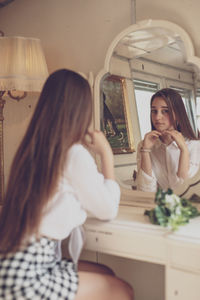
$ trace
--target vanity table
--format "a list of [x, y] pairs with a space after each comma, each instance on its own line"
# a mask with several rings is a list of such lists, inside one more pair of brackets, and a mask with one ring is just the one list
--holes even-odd
[[[163, 265], [165, 272], [165, 299], [160, 300], [200, 300], [200, 219], [199, 217], [190, 221], [190, 223], [180, 228], [178, 232], [174, 233], [166, 229], [159, 226], [150, 224], [148, 218], [143, 213], [145, 209], [126, 206], [120, 206], [118, 217], [114, 220], [109, 222], [104, 222], [89, 218], [85, 225], [86, 237], [85, 249], [92, 251], [140, 261]], [[145, 281], [144, 286], [145, 289]]]

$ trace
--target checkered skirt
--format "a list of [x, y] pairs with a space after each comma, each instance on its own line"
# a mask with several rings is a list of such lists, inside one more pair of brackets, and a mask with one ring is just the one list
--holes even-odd
[[42, 300], [40, 299], [47, 300], [70, 300], [74, 299], [78, 288], [78, 274], [74, 263], [66, 259], [56, 260], [56, 242], [47, 238], [43, 237], [39, 240], [33, 239], [25, 249], [5, 256], [0, 255], [0, 300], [4, 299], [9, 300]]

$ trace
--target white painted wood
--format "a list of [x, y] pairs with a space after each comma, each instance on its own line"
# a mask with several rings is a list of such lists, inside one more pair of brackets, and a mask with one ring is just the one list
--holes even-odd
[[[150, 224], [148, 218], [144, 216], [142, 212], [133, 207], [121, 206], [119, 212], [118, 216], [115, 220], [108, 222], [104, 222], [93, 219], [88, 219], [85, 225], [86, 235], [86, 240], [85, 249], [97, 253], [112, 255], [122, 258], [162, 265], [165, 269], [165, 299], [160, 300], [171, 300], [175, 299], [188, 300], [197, 300], [199, 296], [200, 264], [200, 218], [196, 218], [194, 221], [184, 226], [178, 231], [174, 233], [166, 229], [159, 226]], [[143, 285], [145, 289], [145, 281]], [[117, 261], [114, 262], [117, 266]]]
[[137, 73], [135, 72], [141, 72], [144, 74], [154, 75], [160, 78], [160, 77], [164, 77], [168, 79], [189, 83], [193, 86], [193, 72], [191, 71], [186, 71], [175, 68], [170, 67], [159, 64], [155, 64], [154, 62], [145, 61], [141, 59], [134, 59], [132, 60], [131, 61], [131, 67], [133, 71], [133, 77], [136, 77]]
[[115, 273], [118, 277], [124, 280], [134, 287], [135, 300], [164, 300], [164, 295], [165, 291], [164, 287], [165, 281], [165, 273], [164, 266], [157, 264], [126, 258], [102, 253], [97, 253], [97, 259], [99, 263], [105, 264], [111, 268]]
[[194, 274], [188, 272], [184, 272], [179, 270], [174, 269], [170, 269], [167, 275], [169, 279], [168, 284], [168, 298], [166, 299], [173, 300], [199, 300], [200, 296], [200, 283], [199, 285], [200, 279], [200, 275]]

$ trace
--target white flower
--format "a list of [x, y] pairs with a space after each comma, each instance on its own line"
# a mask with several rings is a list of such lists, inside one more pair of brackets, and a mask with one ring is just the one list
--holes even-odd
[[175, 210], [175, 214], [177, 215], [181, 215], [181, 210], [179, 206], [177, 206]]
[[174, 207], [180, 204], [180, 198], [176, 195], [174, 194], [168, 195], [169, 194], [165, 195], [165, 202], [167, 207], [172, 210]]
[[172, 228], [172, 226], [169, 222], [167, 225], [167, 228], [171, 230]]
[[180, 197], [174, 194], [172, 194], [173, 197], [176, 203], [176, 204], [180, 204], [181, 203], [180, 198]]

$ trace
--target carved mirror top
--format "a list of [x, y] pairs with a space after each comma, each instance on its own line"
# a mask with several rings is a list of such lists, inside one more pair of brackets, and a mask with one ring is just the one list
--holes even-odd
[[161, 20], [144, 20], [127, 28], [117, 35], [110, 45], [106, 54], [104, 66], [105, 72], [109, 72], [111, 58], [116, 49], [124, 48], [124, 46], [128, 44], [129, 46], [132, 44], [136, 46], [135, 48], [145, 49], [144, 52], [138, 52], [132, 51], [134, 57], [141, 53], [145, 54], [144, 53], [149, 50], [150, 51], [155, 50], [162, 47], [168, 43], [173, 41], [178, 40], [182, 41], [185, 51], [185, 58], [188, 64], [190, 63], [199, 71], [200, 61], [199, 63], [199, 58], [195, 56], [194, 52], [194, 48], [191, 39], [184, 29], [177, 25], [173, 23], [167, 21]]

